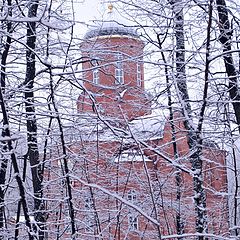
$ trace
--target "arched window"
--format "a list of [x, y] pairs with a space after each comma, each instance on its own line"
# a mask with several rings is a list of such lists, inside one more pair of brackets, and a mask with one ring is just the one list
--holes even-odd
[[116, 56], [116, 61], [115, 76], [115, 80], [116, 84], [124, 84], [124, 78], [123, 63], [123, 57], [121, 53], [117, 53]]

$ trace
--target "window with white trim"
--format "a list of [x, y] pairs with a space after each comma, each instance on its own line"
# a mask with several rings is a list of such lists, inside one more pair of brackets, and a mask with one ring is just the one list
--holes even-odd
[[93, 210], [94, 206], [93, 201], [91, 197], [86, 197], [85, 200], [85, 210]]
[[121, 53], [117, 53], [116, 56], [116, 61], [115, 76], [115, 83], [118, 84], [124, 84], [124, 78], [123, 63], [123, 55]]
[[93, 70], [93, 83], [95, 84], [99, 84], [99, 71], [98, 64], [97, 60], [92, 60]]
[[65, 227], [64, 232], [67, 233], [71, 233], [71, 221], [70, 217], [65, 217], [64, 221], [65, 223]]
[[[136, 214], [136, 213], [133, 212], [132, 209], [129, 211], [128, 218], [128, 222], [129, 230], [131, 231], [138, 230], [138, 218]], [[127, 198], [129, 202], [136, 203], [137, 197], [136, 191], [134, 190], [129, 190], [127, 194]]]
[[85, 227], [85, 232], [88, 233], [94, 233], [94, 224], [95, 226], [93, 219], [90, 217], [85, 217], [84, 221]]
[[89, 233], [93, 233], [94, 231], [94, 224], [95, 226], [94, 221], [95, 223], [94, 218], [94, 208], [93, 199], [91, 197], [87, 196], [84, 200], [85, 204], [85, 210], [86, 214], [84, 220], [85, 228], [85, 232]]
[[129, 201], [134, 203], [135, 201], [136, 203], [137, 196], [135, 190], [130, 190], [127, 195], [128, 202]]
[[141, 80], [142, 82], [141, 75], [141, 65], [138, 61], [137, 66], [137, 86], [139, 86], [140, 88], [141, 84]]
[[131, 231], [138, 230], [138, 217], [133, 215], [132, 213], [129, 213], [128, 218], [128, 222], [129, 230]]

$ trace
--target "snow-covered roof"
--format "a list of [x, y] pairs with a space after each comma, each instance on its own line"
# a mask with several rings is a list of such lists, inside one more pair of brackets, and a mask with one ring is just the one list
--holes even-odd
[[119, 154], [116, 156], [114, 156], [114, 162], [118, 163], [119, 162], [139, 162], [146, 161], [144, 162], [152, 161], [149, 157], [143, 154], [135, 149], [131, 149], [130, 147], [130, 149], [123, 151]]
[[100, 120], [97, 115], [85, 113], [80, 115], [78, 119], [72, 124], [65, 127], [65, 132], [68, 137], [69, 135], [69, 141], [76, 141], [80, 140], [87, 141], [117, 141], [121, 139], [126, 139], [126, 141], [130, 141], [136, 139], [140, 140], [144, 140], [157, 139], [163, 137], [163, 130], [165, 123], [165, 118], [159, 115], [153, 114], [140, 117], [133, 120], [127, 123], [123, 123], [123, 121], [115, 118], [109, 117], [102, 117]]
[[101, 21], [94, 21], [93, 25], [85, 35], [85, 39], [95, 38], [101, 36], [106, 36], [119, 35], [124, 36], [139, 37], [137, 33], [135, 28], [130, 26], [132, 23], [123, 18], [117, 10], [113, 9], [113, 7], [111, 4], [111, 8], [104, 19]]
[[130, 122], [129, 123], [129, 127], [133, 135], [137, 137], [138, 138], [150, 139], [161, 138], [163, 135], [163, 131], [166, 119], [162, 116], [158, 115], [160, 114], [153, 113], [153, 114], [140, 117]]

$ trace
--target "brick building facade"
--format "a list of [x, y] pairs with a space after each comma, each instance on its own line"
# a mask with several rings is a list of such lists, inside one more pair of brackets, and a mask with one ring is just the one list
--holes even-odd
[[[88, 31], [82, 44], [83, 68], [83, 83], [84, 91], [80, 94], [77, 104], [79, 118], [71, 128], [66, 128], [65, 132], [69, 137], [69, 151], [71, 155], [69, 162], [76, 221], [77, 239], [116, 239], [121, 240], [160, 239], [160, 235], [176, 235], [180, 223], [183, 234], [191, 234], [183, 239], [191, 239], [190, 235], [195, 233], [195, 220], [191, 168], [186, 130], [183, 124], [183, 116], [175, 111], [173, 124], [176, 130], [175, 136], [179, 159], [174, 159], [172, 129], [168, 118], [152, 112], [149, 95], [144, 92], [144, 78], [143, 55], [144, 43], [132, 28], [126, 26], [113, 19], [113, 12], [111, 7], [107, 21]], [[227, 185], [225, 162], [225, 152], [219, 149], [216, 144], [209, 142], [204, 145], [203, 154], [204, 164], [203, 168], [205, 188], [207, 197], [208, 233], [228, 235], [228, 213], [226, 193]], [[55, 205], [56, 209], [62, 208], [63, 217], [56, 216], [59, 221], [59, 233], [67, 239], [69, 235], [69, 219], [65, 217], [64, 200], [61, 205]], [[49, 173], [57, 185], [60, 172], [61, 160], [56, 160]], [[61, 196], [65, 193], [53, 184], [47, 190], [54, 193], [53, 199]], [[49, 233], [49, 237], [57, 235], [54, 231]], [[179, 221], [176, 216], [181, 216]], [[177, 185], [177, 177], [180, 183]], [[50, 205], [54, 205], [54, 199]]]

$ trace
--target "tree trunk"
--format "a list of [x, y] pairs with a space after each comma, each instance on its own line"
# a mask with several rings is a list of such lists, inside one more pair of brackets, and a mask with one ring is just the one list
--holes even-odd
[[[193, 179], [194, 199], [196, 219], [196, 233], [205, 233], [207, 230], [206, 200], [206, 197], [203, 185], [202, 166], [202, 149], [201, 145], [198, 144], [202, 142], [200, 135], [194, 128], [194, 126], [190, 123], [192, 122], [191, 111], [191, 106], [189, 102], [189, 96], [188, 92], [186, 75], [185, 64], [184, 22], [183, 7], [183, 2], [181, 1], [173, 0], [169, 2], [173, 8], [174, 15], [176, 48], [176, 85], [177, 91], [180, 101], [182, 112], [185, 118], [184, 121], [184, 125], [187, 131], [187, 135], [188, 143], [190, 151], [194, 152], [191, 156], [190, 160], [191, 162], [193, 174]], [[205, 238], [202, 236], [197, 236], [198, 240], [202, 240]]]
[[239, 133], [240, 131], [240, 94], [238, 84], [237, 73], [236, 69], [234, 65], [232, 54], [230, 53], [231, 49], [232, 28], [231, 30], [230, 28], [230, 24], [228, 16], [228, 12], [225, 0], [216, 0], [219, 20], [219, 28], [220, 32], [219, 41], [221, 42], [223, 49], [223, 53], [226, 53], [223, 57], [227, 74], [229, 79], [228, 91], [231, 99], [238, 127]]
[[[162, 59], [164, 63], [164, 68], [166, 80], [167, 93], [168, 99], [169, 118], [170, 126], [171, 124], [172, 140], [172, 145], [174, 157], [174, 161], [178, 161], [179, 156], [176, 139], [176, 131], [174, 123], [174, 115], [172, 98], [171, 89], [171, 85], [169, 80], [169, 76], [170, 76], [168, 72], [167, 62], [164, 54], [162, 50], [161, 53]], [[182, 173], [181, 169], [176, 169], [175, 179], [176, 185], [176, 203], [177, 207], [176, 212], [176, 226], [177, 234], [180, 235], [184, 233], [184, 225], [181, 213], [181, 193], [182, 179], [181, 175]], [[161, 51], [162, 49], [162, 43], [159, 35], [157, 35], [159, 47]]]
[[29, 213], [27, 204], [24, 186], [22, 179], [20, 177], [20, 172], [18, 167], [17, 158], [14, 151], [12, 142], [11, 137], [11, 135], [9, 127], [9, 121], [4, 99], [3, 95], [2, 88], [0, 88], [0, 104], [3, 117], [3, 127], [5, 131], [5, 137], [9, 138], [5, 141], [9, 155], [10, 153], [10, 158], [12, 162], [16, 180], [17, 182], [18, 187], [20, 196], [20, 200], [22, 204], [23, 211], [25, 218], [26, 223], [25, 223], [28, 230], [29, 240], [33, 240], [34, 239], [31, 233], [32, 231], [32, 227], [31, 226]]
[[63, 158], [63, 171], [65, 176], [64, 177], [66, 181], [66, 188], [68, 196], [67, 197], [68, 207], [70, 220], [71, 222], [71, 230], [72, 234], [71, 235], [71, 239], [74, 240], [76, 239], [76, 229], [75, 214], [73, 200], [72, 190], [71, 186], [71, 182], [69, 174], [69, 169], [68, 165], [67, 152], [64, 135], [63, 128], [63, 127], [59, 113], [57, 106], [55, 102], [55, 97], [53, 83], [52, 73], [50, 68], [49, 67], [50, 76], [50, 80], [51, 98], [52, 102], [59, 128], [60, 134], [61, 143]]
[[[5, 190], [6, 174], [8, 163], [8, 158], [5, 154], [1, 154], [0, 179], [0, 229], [4, 229], [5, 219], [4, 215], [5, 209], [4, 205], [5, 197]], [[13, 31], [11, 22], [7, 22], [7, 28], [8, 36], [6, 37], [6, 41], [3, 52], [1, 58], [1, 84], [2, 94], [4, 95], [5, 91], [5, 87], [6, 83], [5, 84], [6, 74], [6, 64], [12, 39], [11, 39], [10, 35]], [[2, 141], [1, 144], [3, 145], [2, 150], [3, 153], [6, 153], [8, 151], [7, 142]], [[12, 3], [11, 0], [7, 1], [9, 9], [9, 13], [8, 11], [9, 16], [12, 16], [12, 12], [11, 7]], [[7, 136], [6, 130], [3, 128], [1, 136], [4, 138]], [[3, 239], [3, 236], [0, 236], [0, 239]]]
[[[34, 101], [34, 92], [33, 88], [35, 75], [35, 56], [36, 32], [36, 22], [27, 22], [27, 44], [26, 59], [27, 63], [26, 67], [25, 90], [25, 105], [27, 121], [27, 131], [28, 153], [28, 157], [31, 167], [32, 179], [34, 195], [34, 216], [39, 228], [39, 239], [42, 240], [44, 239], [44, 224], [45, 220], [44, 213], [44, 204], [42, 199], [43, 191], [42, 187], [43, 173], [42, 165], [39, 159], [39, 153], [37, 139], [37, 124], [35, 112]], [[39, 4], [38, 0], [30, 2], [28, 13], [28, 17], [36, 17], [37, 15], [38, 4]]]
[[[219, 27], [220, 33], [219, 40], [222, 45], [224, 55], [223, 58], [225, 66], [229, 81], [228, 88], [229, 95], [231, 100], [235, 115], [236, 121], [238, 126], [238, 130], [240, 133], [240, 94], [239, 90], [237, 72], [234, 63], [232, 54], [229, 52], [233, 49], [231, 47], [232, 29], [230, 28], [230, 24], [228, 16], [228, 12], [225, 0], [216, 0], [218, 16], [219, 18]], [[234, 221], [234, 225], [237, 226], [238, 213], [237, 208], [238, 210], [238, 200], [237, 200], [239, 192], [238, 175], [235, 153], [234, 154], [233, 159], [235, 188], [234, 195], [234, 215], [233, 217]], [[238, 236], [239, 234], [239, 230], [235, 228], [235, 235]]]

